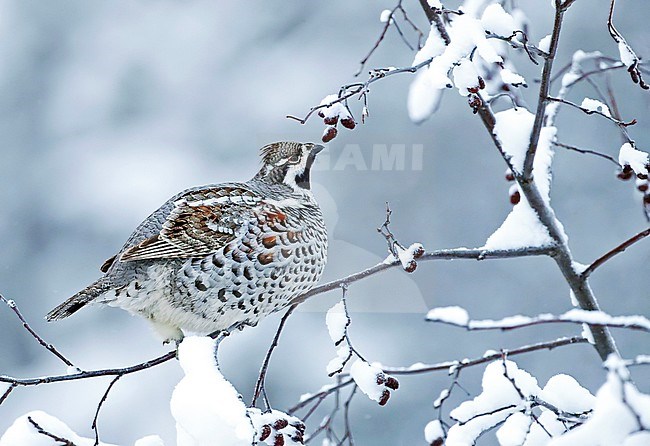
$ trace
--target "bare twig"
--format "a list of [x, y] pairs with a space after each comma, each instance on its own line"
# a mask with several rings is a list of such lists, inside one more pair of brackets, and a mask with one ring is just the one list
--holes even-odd
[[264, 397], [264, 402], [267, 410], [269, 410], [270, 406], [265, 389], [265, 380], [271, 356], [275, 348], [277, 347], [280, 335], [289, 316], [290, 316], [297, 306], [296, 304], [290, 306], [282, 317], [271, 344], [266, 354], [261, 368], [258, 377], [253, 394], [251, 405], [251, 407], [255, 407], [261, 392]]
[[6, 400], [11, 393], [17, 386], [17, 384], [13, 383], [11, 383], [0, 397], [0, 405]]
[[46, 436], [59, 443], [60, 443], [60, 446], [76, 446], [74, 443], [67, 439], [56, 435], [47, 431], [40, 426], [30, 415], [27, 418], [29, 422], [36, 430], [40, 434]]
[[640, 241], [649, 235], [650, 235], [650, 227], [640, 232], [614, 248], [606, 253], [602, 256], [597, 259], [582, 272], [582, 276], [585, 278], [589, 276], [593, 271], [618, 254], [624, 252], [627, 248]]
[[107, 388], [100, 400], [97, 407], [92, 423], [91, 428], [93, 429], [95, 437], [94, 446], [98, 446], [99, 444], [98, 420], [99, 415], [100, 411], [108, 396], [111, 390], [116, 383], [124, 375], [117, 375], [110, 383]]
[[344, 442], [347, 438], [348, 446], [354, 446], [354, 442], [352, 434], [349, 411], [351, 403], [353, 398], [356, 393], [358, 386], [354, 385], [347, 399], [344, 403], [344, 424], [345, 430], [344, 434], [339, 443], [339, 445], [343, 445]]
[[[84, 371], [72, 374], [60, 375], [56, 375], [34, 378], [17, 378], [0, 374], [0, 382], [5, 382], [25, 387], [60, 382], [73, 381], [104, 376], [111, 376], [126, 375], [138, 372], [164, 363], [172, 359], [176, 358], [176, 351], [174, 350], [158, 357], [129, 367]], [[240, 325], [236, 324], [227, 330], [213, 333], [209, 336], [216, 339], [219, 342], [230, 334], [231, 331]]]
[[551, 341], [542, 342], [511, 349], [504, 349], [501, 351], [470, 360], [456, 361], [446, 361], [434, 364], [413, 366], [409, 367], [382, 367], [383, 372], [393, 375], [404, 375], [419, 374], [445, 370], [448, 371], [482, 364], [498, 360], [504, 352], [509, 356], [515, 356], [521, 354], [542, 350], [549, 350], [568, 345], [586, 343], [587, 339], [581, 336], [574, 336], [576, 337], [561, 338]]
[[389, 28], [393, 25], [406, 45], [412, 50], [414, 50], [410, 43], [395, 20], [397, 11], [401, 12], [404, 21], [409, 24], [418, 35], [418, 42], [417, 47], [419, 50], [423, 34], [415, 24], [415, 23], [411, 21], [402, 5], [403, 0], [399, 0], [397, 4], [389, 13], [379, 36], [365, 57], [360, 62], [359, 70], [354, 75], [356, 78], [362, 72], [366, 64], [370, 58], [379, 47], [386, 36]]
[[72, 367], [79, 370], [76, 366], [56, 349], [52, 344], [48, 343], [32, 329], [30, 325], [28, 324], [18, 308], [14, 300], [7, 300], [4, 296], [0, 294], [0, 300], [7, 305], [18, 318], [24, 327], [32, 337], [38, 341], [38, 343], [58, 358], [69, 367]]
[[609, 155], [593, 150], [588, 149], [584, 149], [574, 146], [554, 141], [553, 145], [564, 148], [568, 150], [574, 151], [585, 154], [591, 154], [602, 158], [607, 160], [611, 162], [617, 166], [619, 166], [618, 161], [613, 157]]

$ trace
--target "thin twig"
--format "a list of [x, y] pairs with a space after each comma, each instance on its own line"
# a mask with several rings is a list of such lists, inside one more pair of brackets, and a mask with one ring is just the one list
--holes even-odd
[[589, 276], [594, 270], [601, 266], [610, 259], [619, 254], [623, 252], [629, 247], [650, 235], [650, 227], [640, 232], [614, 248], [606, 253], [602, 256], [597, 259], [582, 272], [582, 276], [585, 278]]
[[605, 113], [598, 110], [593, 110], [585, 108], [565, 99], [561, 98], [551, 97], [547, 97], [548, 101], [560, 103], [568, 105], [581, 111], [589, 115], [595, 114], [603, 117], [609, 120], [624, 130], [625, 127], [631, 126], [637, 123], [636, 119], [626, 122], [617, 119]]
[[[174, 350], [153, 359], [129, 367], [84, 371], [72, 374], [60, 375], [56, 375], [34, 378], [17, 378], [0, 374], [0, 382], [12, 383], [18, 386], [35, 386], [45, 384], [68, 381], [73, 381], [104, 376], [111, 376], [126, 375], [138, 372], [164, 363], [176, 357], [177, 352]], [[234, 329], [239, 324], [234, 324], [230, 329], [210, 334], [209, 336], [216, 339], [218, 342], [229, 335], [230, 331]]]
[[39, 342], [39, 344], [45, 348], [59, 359], [68, 366], [79, 370], [76, 366], [55, 348], [52, 344], [48, 343], [39, 335], [35, 332], [27, 322], [16, 305], [15, 301], [11, 300], [7, 300], [4, 296], [0, 294], [0, 300], [7, 305], [18, 318], [22, 324], [23, 327], [29, 332], [31, 336]]
[[611, 162], [617, 166], [619, 166], [618, 162], [615, 158], [611, 156], [594, 150], [578, 148], [578, 147], [554, 141], [553, 140], [553, 145], [564, 148], [568, 150], [574, 151], [585, 154], [591, 154], [602, 158], [607, 160]]
[[2, 395], [1, 397], [0, 395], [0, 405], [7, 399], [10, 394], [17, 386], [17, 384], [13, 383], [11, 383]]
[[[280, 335], [289, 316], [290, 316], [297, 306], [296, 304], [290, 306], [282, 317], [271, 344], [265, 356], [263, 363], [261, 367], [255, 387], [251, 404], [251, 407], [255, 407], [258, 399], [265, 386], [265, 380], [271, 356], [275, 348], [277, 347]], [[270, 410], [270, 405], [266, 396], [266, 392], [264, 390], [264, 402], [267, 410]]]
[[74, 443], [67, 439], [56, 435], [43, 429], [31, 416], [28, 416], [27, 419], [29, 422], [36, 430], [40, 434], [46, 436], [57, 442], [61, 444], [60, 446], [76, 446]]
[[98, 426], [97, 424], [100, 411], [108, 396], [111, 390], [116, 383], [124, 375], [117, 375], [110, 383], [107, 388], [100, 400], [97, 407], [92, 423], [91, 428], [93, 429], [95, 437], [94, 446], [99, 446], [99, 437]]
[[508, 356], [512, 356], [542, 350], [550, 350], [563, 346], [584, 343], [588, 342], [587, 339], [581, 336], [569, 337], [559, 338], [555, 340], [528, 345], [512, 349], [504, 349], [500, 352], [495, 353], [470, 360], [456, 361], [446, 361], [434, 364], [424, 365], [420, 365], [409, 367], [398, 367], [382, 366], [382, 370], [386, 373], [393, 375], [404, 375], [419, 374], [461, 368], [469, 367], [494, 361], [500, 359], [504, 351]]

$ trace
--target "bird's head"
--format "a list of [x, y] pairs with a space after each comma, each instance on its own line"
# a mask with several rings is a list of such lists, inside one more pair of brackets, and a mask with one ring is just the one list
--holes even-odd
[[320, 151], [324, 149], [324, 146], [312, 143], [286, 142], [277, 142], [264, 146], [261, 150], [262, 162], [262, 166], [255, 178], [273, 184], [283, 184], [290, 187], [295, 191], [310, 189], [310, 171], [316, 156]]

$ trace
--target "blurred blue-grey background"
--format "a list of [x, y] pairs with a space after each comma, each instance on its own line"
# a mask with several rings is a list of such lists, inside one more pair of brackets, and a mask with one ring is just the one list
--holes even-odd
[[[2, 0], [0, 10], [0, 293], [15, 301], [33, 327], [83, 369], [127, 366], [166, 352], [144, 321], [115, 309], [89, 308], [58, 324], [46, 324], [42, 317], [49, 309], [98, 277], [101, 263], [116, 252], [135, 226], [173, 193], [194, 185], [250, 178], [258, 167], [257, 148], [279, 139], [319, 140], [323, 127], [317, 118], [302, 126], [284, 115], [300, 115], [349, 80], [381, 31], [380, 12], [395, 5], [390, 0], [310, 2], [298, 0], [241, 2], [178, 0], [55, 1]], [[314, 190], [325, 211], [331, 240], [326, 281], [380, 262], [386, 255], [385, 241], [375, 230], [383, 221], [386, 200], [393, 209], [393, 230], [403, 243], [422, 242], [427, 249], [481, 246], [509, 212], [508, 187], [502, 176], [505, 167], [479, 121], [455, 91], [446, 92], [440, 111], [419, 127], [409, 121], [405, 106], [410, 74], [375, 82], [370, 94], [370, 118], [352, 132], [342, 128], [314, 177]], [[462, 304], [475, 318], [496, 318], [519, 313], [561, 312], [571, 308], [568, 289], [552, 259], [532, 258], [518, 260], [427, 262], [413, 276], [394, 270], [351, 286], [349, 295], [353, 318], [350, 333], [357, 349], [370, 360], [396, 365], [480, 356], [485, 351], [580, 333], [578, 326], [546, 326], [505, 333], [473, 333], [423, 322], [428, 307]], [[560, 150], [556, 155], [552, 200], [578, 262], [588, 263], [647, 225], [634, 186], [616, 179], [614, 165], [600, 159]], [[334, 292], [316, 297], [290, 319], [268, 373], [269, 398], [277, 409], [286, 409], [301, 396], [329, 382], [324, 367], [336, 353], [327, 335], [323, 312], [340, 297]], [[159, 433], [168, 444], [175, 444], [175, 428], [167, 402], [182, 373], [175, 361], [120, 380], [101, 412], [100, 430], [103, 441], [126, 445], [147, 434]], [[449, 383], [445, 373], [401, 378], [401, 387], [383, 409], [359, 394], [353, 402], [354, 433], [359, 444], [424, 445], [422, 429], [436, 414], [432, 402]], [[17, 389], [0, 408], [0, 434], [19, 414], [41, 408], [66, 422], [81, 435], [92, 436], [90, 425], [107, 378]], [[614, 314], [650, 314], [648, 241], [641, 242], [597, 271], [591, 283], [604, 310]], [[23, 377], [63, 373], [67, 370], [32, 339], [7, 308], [0, 308], [0, 373]], [[596, 50], [617, 58], [618, 52], [605, 27], [609, 0], [577, 1], [566, 16], [557, 66], [564, 66], [576, 49]], [[280, 318], [276, 316], [225, 341], [220, 353], [224, 373], [248, 401], [260, 363]], [[569, 373], [594, 392], [605, 379], [596, 354], [588, 345], [518, 357], [517, 362], [544, 382], [556, 372]], [[613, 124], [564, 108], [559, 115], [559, 140], [616, 155], [621, 142]], [[640, 121], [629, 131], [640, 149], [650, 149], [649, 96], [620, 71], [611, 76], [623, 117]], [[642, 56], [650, 56], [649, 12], [645, 0], [631, 0], [617, 4], [617, 26]], [[413, 56], [392, 29], [367, 67], [410, 66]], [[517, 1], [528, 15], [534, 43], [551, 31], [551, 2]], [[404, 144], [405, 169], [371, 170], [376, 147]], [[626, 357], [649, 352], [647, 334], [614, 330], [618, 345]], [[523, 95], [534, 105], [538, 68], [516, 55], [517, 67], [531, 86]], [[470, 392], [479, 393], [481, 369], [464, 372], [461, 381]], [[403, 5], [426, 33], [428, 26], [416, 0], [406, 0]], [[650, 392], [650, 372], [639, 368], [633, 374], [642, 391]], [[595, 94], [586, 86], [575, 88], [570, 99], [579, 102]], [[412, 169], [410, 158], [422, 146], [422, 169]], [[460, 391], [447, 410], [464, 397]]]

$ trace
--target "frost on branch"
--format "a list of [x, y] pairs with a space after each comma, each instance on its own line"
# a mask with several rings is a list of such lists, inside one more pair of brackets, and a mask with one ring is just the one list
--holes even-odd
[[350, 324], [350, 320], [347, 314], [345, 300], [343, 297], [342, 300], [329, 309], [326, 315], [326, 323], [330, 337], [334, 343], [338, 348], [336, 357], [329, 361], [326, 368], [329, 377], [341, 372], [352, 357], [352, 348], [348, 342], [347, 333], [347, 328]]
[[[447, 441], [447, 445], [471, 445], [485, 431], [504, 421], [512, 414], [527, 409], [520, 393], [526, 398], [540, 392], [536, 379], [526, 372], [519, 369], [513, 361], [497, 362], [492, 363], [487, 366], [482, 379], [482, 393], [471, 401], [466, 401], [450, 412], [450, 416], [458, 422], [449, 429]], [[514, 382], [510, 381], [504, 372], [504, 367], [507, 368], [507, 374]]]
[[329, 335], [333, 342], [338, 345], [344, 341], [346, 329], [350, 322], [345, 311], [344, 304], [341, 300], [327, 311], [326, 318], [326, 323]]
[[383, 406], [388, 402], [391, 394], [391, 390], [397, 390], [399, 386], [398, 381], [393, 377], [384, 373], [379, 367], [370, 364], [358, 358], [352, 365], [350, 369], [350, 374], [359, 388], [371, 399]]
[[[545, 228], [523, 194], [519, 190], [518, 199], [511, 212], [500, 227], [488, 239], [485, 244], [484, 249], [513, 249], [533, 246], [538, 247], [551, 245], [553, 241]], [[520, 107], [506, 110], [495, 114], [496, 123], [494, 129], [495, 135], [501, 143], [504, 152], [518, 175], [522, 172], [527, 150], [534, 121], [534, 115], [524, 108]], [[554, 152], [552, 146], [556, 133], [556, 127], [543, 127], [541, 131], [536, 154], [533, 165], [533, 174], [538, 189], [544, 201], [548, 204], [550, 200], [551, 168]], [[514, 196], [514, 191], [510, 191], [510, 196]]]
[[650, 396], [640, 393], [630, 380], [629, 373], [623, 360], [612, 354], [605, 363], [608, 372], [607, 381], [597, 392], [592, 414], [586, 422], [560, 437], [549, 442], [549, 446], [565, 446], [581, 444], [626, 445], [650, 445]]
[[485, 30], [501, 36], [509, 36], [517, 29], [518, 29], [514, 19], [510, 14], [506, 12], [500, 4], [495, 3], [486, 7], [481, 18], [481, 24]]
[[649, 157], [648, 153], [635, 149], [631, 143], [627, 142], [620, 147], [618, 160], [621, 167], [629, 166], [637, 175], [640, 178], [647, 179], [648, 175]]
[[[523, 45], [515, 38], [515, 31], [520, 31], [524, 26], [525, 17], [515, 17], [504, 10], [500, 4], [490, 4], [479, 18], [480, 9], [469, 5], [463, 5], [463, 15], [455, 16], [446, 26], [450, 41], [447, 46], [436, 26], [432, 26], [424, 47], [414, 56], [413, 67], [430, 59], [431, 63], [426, 67], [420, 68], [410, 87], [407, 101], [409, 116], [413, 122], [420, 123], [430, 117], [438, 108], [443, 89], [455, 86], [462, 96], [473, 95], [486, 88], [486, 80], [495, 78], [487, 87], [487, 96], [502, 92], [504, 87], [525, 85], [525, 79], [514, 71], [514, 67], [505, 59], [507, 51], [502, 40], [486, 38], [490, 33], [504, 40], [511, 40]], [[453, 83], [448, 76], [453, 73]]]
[[448, 307], [440, 307], [429, 310], [425, 319], [432, 321], [438, 321], [466, 327], [470, 321], [468, 313], [464, 308], [457, 306], [450, 306]]
[[[59, 446], [66, 440], [76, 446], [93, 446], [96, 440], [81, 437], [71, 430], [68, 426], [58, 419], [42, 411], [32, 411], [16, 419], [13, 423], [0, 439], [0, 446]], [[98, 446], [114, 446], [107, 443], [100, 442]], [[139, 441], [135, 445], [142, 446], [147, 444]], [[153, 446], [156, 443], [148, 443]]]
[[440, 446], [444, 443], [444, 439], [445, 435], [442, 426], [441, 422], [438, 420], [432, 420], [425, 426], [424, 433], [427, 444], [431, 445]]
[[611, 113], [607, 105], [597, 100], [589, 98], [585, 98], [582, 102], [580, 106], [584, 109], [593, 112], [598, 112], [603, 114], [608, 117], [611, 117]]
[[[442, 94], [442, 90], [434, 87], [428, 74], [428, 68], [425, 67], [418, 71], [410, 86], [407, 99], [407, 106], [409, 117], [414, 123], [421, 123], [430, 117], [439, 107]], [[412, 65], [415, 66], [429, 59], [440, 55], [445, 49], [445, 44], [436, 27], [432, 25], [428, 36], [423, 47], [417, 52]]]
[[[500, 445], [523, 445], [546, 444], [552, 435], [560, 435], [583, 420], [584, 415], [590, 412], [595, 403], [594, 397], [570, 376], [561, 374], [551, 377], [543, 389], [539, 387], [536, 379], [527, 372], [518, 368], [514, 362], [505, 360], [491, 363], [486, 367], [482, 382], [483, 392], [471, 401], [466, 401], [450, 412], [450, 416], [458, 422], [449, 429], [446, 445], [472, 445], [481, 434], [499, 424], [503, 423], [496, 434]], [[540, 411], [538, 415], [534, 413], [533, 409]]]
[[497, 320], [486, 319], [482, 320], [471, 320], [466, 310], [460, 307], [443, 307], [431, 309], [427, 314], [426, 321], [441, 322], [473, 330], [506, 329], [518, 328], [542, 323], [561, 322], [566, 322], [627, 328], [645, 331], [650, 331], [650, 320], [641, 315], [613, 316], [601, 311], [591, 310], [573, 309], [559, 315], [546, 313], [535, 316], [514, 315]]
[[176, 386], [171, 399], [171, 411], [176, 421], [178, 446], [213, 446], [217, 438], [220, 444], [231, 446], [250, 446], [251, 444], [263, 442], [269, 445], [296, 445], [303, 444], [304, 424], [298, 419], [277, 411], [262, 413], [257, 408], [247, 409], [236, 389], [223, 376], [218, 367], [215, 356], [215, 341], [207, 337], [186, 337], [179, 347], [179, 359], [186, 376]]
[[185, 376], [176, 386], [171, 399], [171, 411], [176, 421], [178, 446], [206, 446], [214, 444], [214, 438], [220, 438], [223, 443], [234, 446], [250, 445], [255, 433], [245, 406], [236, 390], [223, 376], [219, 370], [215, 356], [215, 341], [206, 337], [186, 337], [178, 348], [179, 361]]

